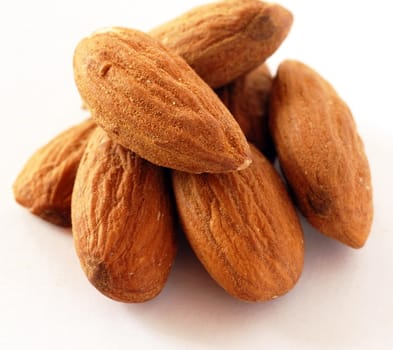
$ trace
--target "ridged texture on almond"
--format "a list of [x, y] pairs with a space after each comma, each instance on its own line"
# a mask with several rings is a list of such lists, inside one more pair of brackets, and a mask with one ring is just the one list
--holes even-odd
[[290, 185], [302, 212], [311, 224], [323, 233], [355, 248], [363, 247], [369, 233], [373, 216], [372, 193], [369, 165], [365, 153], [362, 141], [357, 132], [356, 126], [349, 108], [337, 94], [331, 85], [313, 70], [300, 62], [292, 61], [285, 61], [279, 67], [277, 76], [273, 84], [271, 99], [270, 126], [277, 150], [281, 166]]
[[95, 121], [106, 130], [111, 138], [154, 164], [185, 171], [197, 173], [204, 172], [228, 172], [249, 166], [249, 148], [243, 133], [233, 117], [214, 93], [179, 56], [170, 52], [154, 39], [145, 34], [134, 30], [121, 28], [112, 28], [94, 34], [81, 42], [76, 49], [74, 59], [75, 80], [83, 100], [87, 103]]
[[194, 251], [212, 277], [231, 295], [244, 301], [263, 301], [272, 299], [285, 293], [293, 287], [300, 275], [303, 267], [304, 251], [303, 235], [297, 215], [283, 184], [278, 174], [270, 163], [254, 146], [252, 152], [253, 163], [245, 170], [228, 174], [189, 174], [176, 171], [172, 172], [172, 178], [178, 210], [184, 230]]
[[149, 32], [171, 50], [183, 57], [198, 74], [204, 80], [214, 89], [225, 85], [256, 67], [263, 62], [276, 51], [289, 32], [293, 19], [292, 14], [284, 8], [275, 4], [269, 4], [255, 0], [230, 0], [200, 6]]
[[216, 90], [217, 94], [238, 122], [248, 141], [252, 143], [267, 156], [270, 160], [274, 160], [275, 156], [275, 152], [274, 147], [268, 126], [268, 101], [272, 83], [272, 78], [269, 70], [267, 66], [263, 64], [244, 76], [240, 77], [233, 82], [221, 88]]
[[67, 227], [71, 225], [71, 196], [78, 166], [89, 137], [95, 126], [94, 121], [89, 120], [70, 128], [57, 136], [44, 146], [35, 152], [28, 161], [14, 182], [13, 188], [15, 199], [18, 203], [27, 208], [34, 214], [54, 224]]
[[163, 170], [146, 161], [111, 140], [100, 127], [92, 135], [80, 164], [75, 183], [72, 201], [72, 219], [74, 242], [82, 267], [91, 283], [101, 292], [112, 299], [124, 302], [143, 302], [155, 297], [163, 288], [174, 260], [176, 249], [173, 224], [172, 204]]

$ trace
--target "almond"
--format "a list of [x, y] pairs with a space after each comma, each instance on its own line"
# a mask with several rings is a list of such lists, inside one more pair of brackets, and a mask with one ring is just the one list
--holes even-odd
[[268, 127], [268, 100], [272, 84], [272, 78], [269, 70], [267, 66], [263, 64], [244, 76], [240, 77], [231, 83], [221, 88], [216, 90], [216, 93], [227, 107], [239, 124], [248, 141], [252, 143], [270, 159], [274, 161], [275, 155], [275, 151]]
[[44, 146], [35, 152], [27, 162], [15, 181], [13, 187], [15, 199], [18, 203], [27, 208], [34, 214], [54, 224], [62, 226], [71, 226], [71, 216], [70, 212], [71, 204], [71, 196], [78, 166], [89, 137], [95, 126], [94, 122], [89, 119], [80, 124], [72, 127], [61, 133]]
[[150, 36], [135, 30], [120, 28], [112, 28], [100, 31], [81, 41], [75, 51], [74, 62], [75, 80], [83, 100], [87, 103], [95, 121], [106, 130], [112, 139], [153, 163], [162, 166], [195, 173], [206, 172], [227, 172], [245, 168], [250, 164], [249, 148], [243, 133], [233, 117], [214, 93], [178, 55], [172, 53]]
[[298, 61], [284, 61], [280, 66], [272, 87], [270, 126], [282, 168], [295, 196], [301, 211], [312, 225], [323, 233], [355, 248], [363, 247], [369, 233], [373, 215], [372, 192], [370, 171], [362, 140], [359, 135], [350, 110], [331, 85], [312, 69]]
[[143, 302], [156, 296], [163, 288], [174, 260], [176, 250], [173, 221], [172, 204], [165, 177], [164, 170], [149, 163], [130, 151], [112, 141], [101, 128], [97, 128], [91, 137], [81, 161], [75, 182], [72, 200], [72, 222], [75, 247], [82, 267], [91, 283], [103, 294], [115, 300], [126, 302]]
[[252, 147], [252, 164], [246, 169], [238, 172], [226, 174], [190, 174], [177, 171], [172, 171], [172, 179], [179, 215], [186, 235], [195, 253], [211, 276], [231, 295], [244, 301], [260, 301], [269, 300], [285, 293], [293, 287], [302, 272], [304, 256], [303, 234], [297, 215], [279, 175], [270, 163], [256, 148]]
[[270, 4], [255, 0], [229, 0], [205, 5], [195, 8], [151, 31], [151, 35], [159, 40], [172, 51], [182, 56], [197, 73], [213, 88], [217, 88], [227, 84], [256, 67], [263, 62], [276, 51], [289, 32], [293, 19], [292, 15], [287, 9], [275, 4]]

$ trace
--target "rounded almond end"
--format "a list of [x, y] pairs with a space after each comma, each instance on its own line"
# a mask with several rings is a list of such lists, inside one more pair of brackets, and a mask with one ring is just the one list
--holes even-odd
[[112, 33], [119, 34], [122, 32], [120, 27], [104, 27], [95, 31], [88, 36], [88, 38], [94, 37], [95, 35], [102, 34]]
[[276, 4], [269, 4], [271, 5], [266, 7], [269, 8], [270, 6], [271, 16], [274, 23], [282, 28], [287, 28], [288, 32], [294, 21], [294, 16], [290, 10], [280, 5]]

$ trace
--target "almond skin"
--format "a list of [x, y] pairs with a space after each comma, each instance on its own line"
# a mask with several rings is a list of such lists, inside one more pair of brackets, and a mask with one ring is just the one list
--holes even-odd
[[364, 245], [370, 231], [373, 215], [372, 192], [370, 171], [362, 140], [359, 135], [350, 110], [331, 85], [311, 68], [297, 61], [284, 61], [280, 66], [272, 88], [270, 116], [270, 127], [278, 154], [281, 166], [302, 212], [311, 224], [321, 232], [354, 248], [359, 248]]
[[294, 286], [302, 271], [304, 255], [303, 233], [294, 208], [279, 175], [270, 163], [256, 148], [252, 147], [252, 164], [245, 170], [228, 174], [190, 174], [177, 171], [172, 171], [172, 179], [179, 215], [186, 235], [195, 253], [213, 279], [231, 295], [245, 301], [263, 301], [273, 299], [287, 292]]
[[255, 0], [229, 0], [205, 5], [195, 8], [151, 31], [150, 34], [159, 40], [172, 51], [182, 56], [204, 81], [212, 87], [217, 88], [225, 85], [255, 68], [262, 63], [275, 52], [287, 35], [293, 22], [293, 16], [287, 9], [275, 4], [270, 4]]
[[216, 90], [216, 93], [227, 107], [239, 124], [248, 141], [254, 144], [268, 159], [275, 160], [275, 152], [273, 143], [268, 126], [268, 104], [269, 96], [272, 84], [272, 77], [267, 66], [263, 64], [244, 76], [240, 77], [231, 83], [221, 88]]
[[75, 182], [72, 200], [72, 218], [73, 234], [76, 251], [83, 269], [91, 283], [103, 294], [115, 300], [125, 302], [144, 302], [156, 296], [163, 288], [174, 260], [176, 249], [173, 221], [172, 202], [164, 174], [164, 169], [155, 166], [111, 140], [101, 128], [97, 128], [91, 137], [81, 161]]
[[95, 33], [80, 42], [76, 49], [74, 57], [74, 66], [75, 80], [82, 98], [87, 104], [95, 121], [106, 130], [112, 139], [146, 159], [157, 165], [194, 173], [207, 172], [227, 172], [245, 168], [250, 164], [248, 144], [238, 124], [216, 95], [179, 56], [171, 52], [150, 36], [135, 30], [122, 28], [112, 28]]
[[34, 214], [54, 224], [67, 227], [71, 225], [71, 197], [75, 178], [78, 166], [90, 135], [95, 128], [95, 123], [90, 119], [72, 127], [61, 133], [44, 146], [35, 152], [27, 162], [13, 184], [13, 190], [15, 199], [18, 203], [27, 208]]

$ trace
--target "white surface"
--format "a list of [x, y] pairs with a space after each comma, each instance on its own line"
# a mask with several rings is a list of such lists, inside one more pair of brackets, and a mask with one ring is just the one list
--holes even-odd
[[138, 305], [121, 304], [110, 300], [100, 294], [88, 283], [79, 266], [69, 232], [41, 221], [13, 202], [11, 184], [24, 163], [33, 151], [65, 128], [80, 121], [84, 116], [73, 80], [71, 61], [74, 48], [80, 38], [103, 26], [120, 25], [147, 30], [203, 1], [91, 1], [25, 1], [5, 1], [0, 12], [1, 53], [0, 58], [1, 77], [0, 82], [1, 117], [0, 138], [0, 349], [287, 349], [393, 349], [393, 216], [392, 169], [393, 147], [392, 70], [391, 35], [393, 31], [389, 1], [280, 1], [295, 14], [295, 23], [288, 39], [269, 63], [273, 69], [281, 59], [288, 57], [300, 59], [314, 67], [330, 80], [352, 109], [365, 144], [372, 168], [376, 216], [368, 244], [360, 251], [353, 250], [322, 236], [305, 225], [306, 254], [304, 272], [297, 286], [287, 295], [269, 303], [247, 304], [234, 300], [212, 282], [185, 243], [180, 245], [180, 252], [166, 288], [154, 301]]

